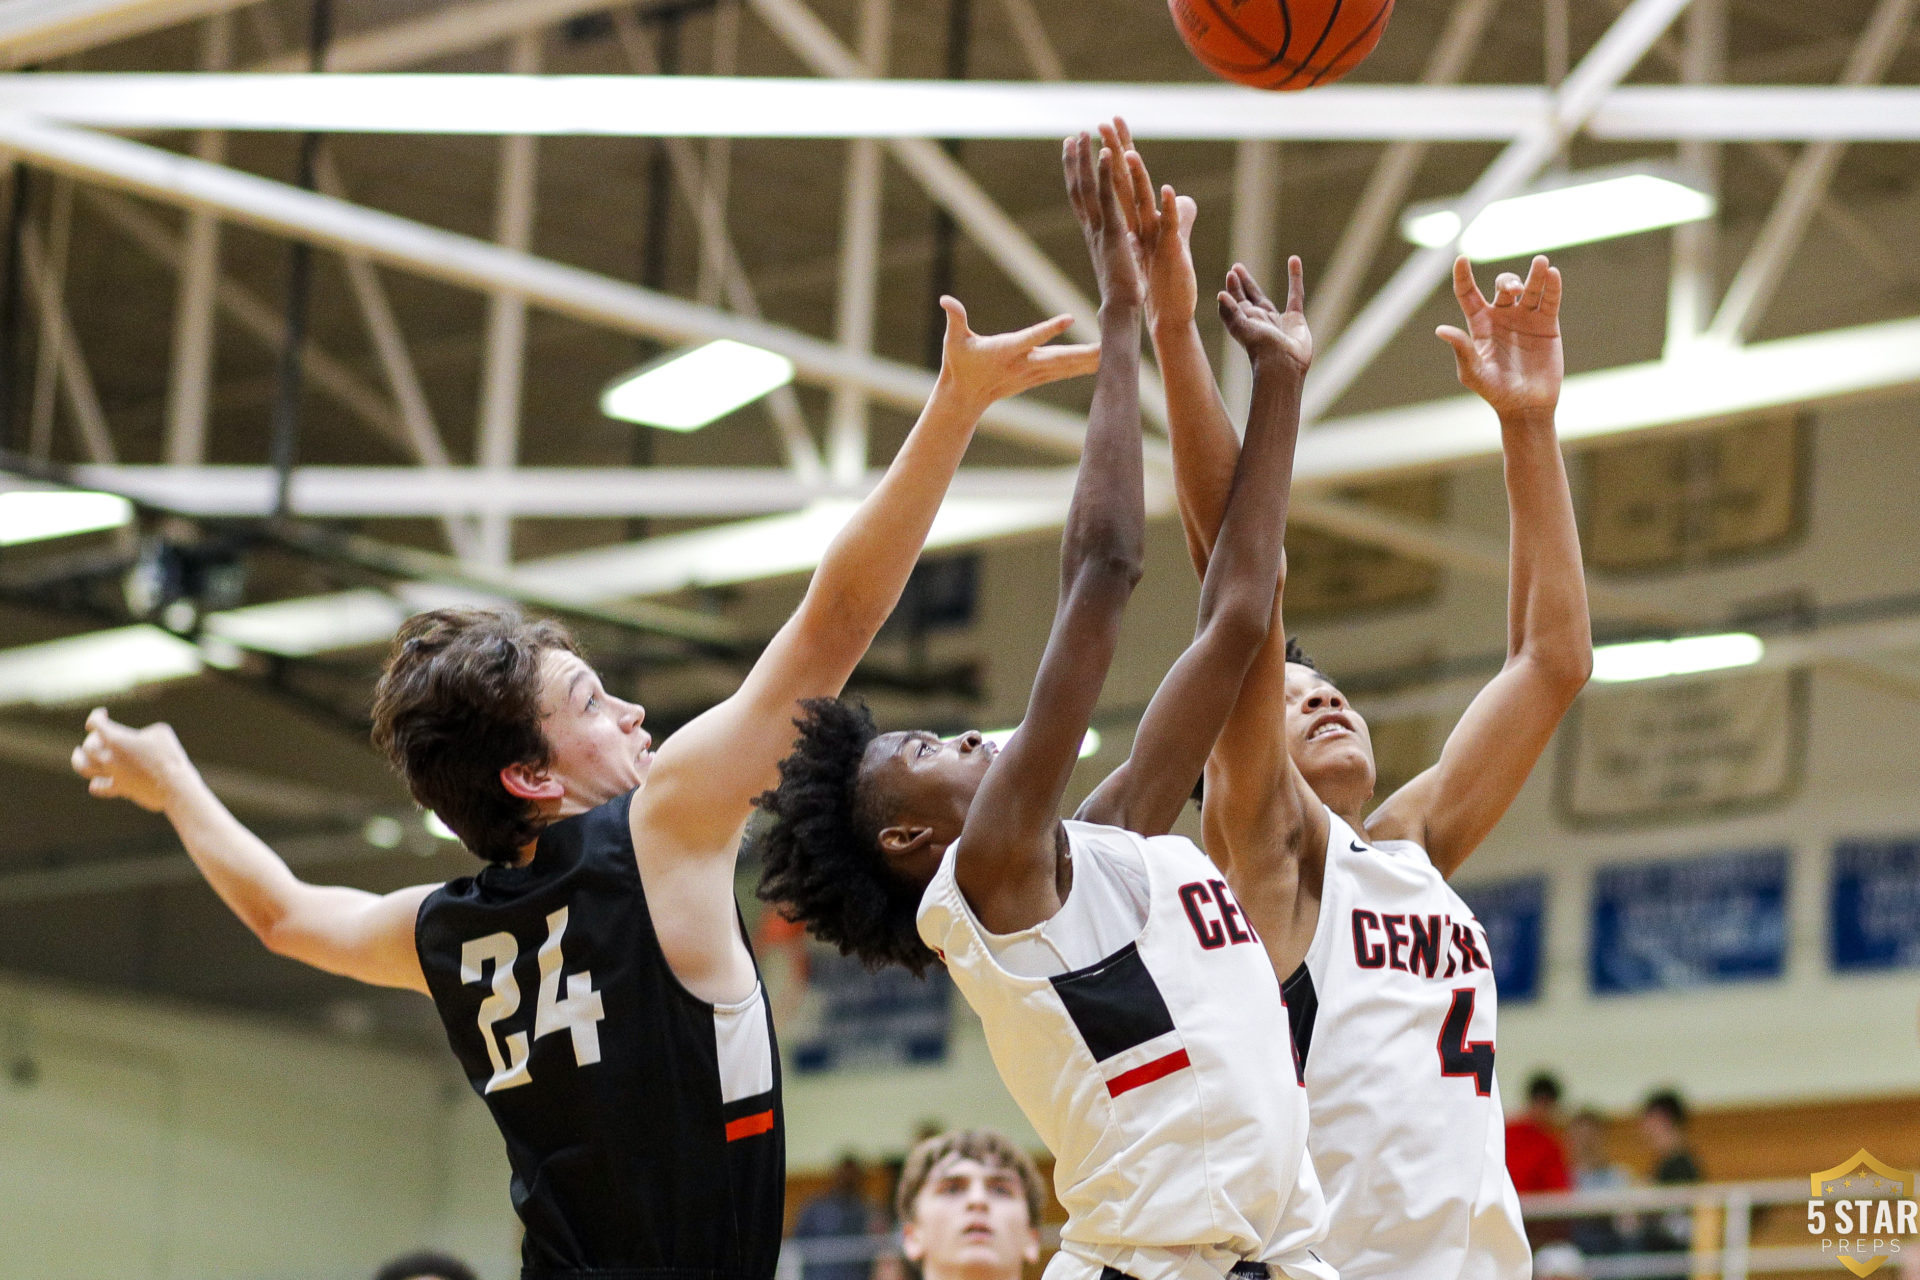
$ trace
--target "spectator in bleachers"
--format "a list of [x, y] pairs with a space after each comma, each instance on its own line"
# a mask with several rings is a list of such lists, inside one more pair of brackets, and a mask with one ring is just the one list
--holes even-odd
[[[846, 1152], [837, 1164], [828, 1188], [801, 1208], [791, 1235], [796, 1240], [840, 1240], [863, 1237], [885, 1229], [884, 1221], [866, 1196], [866, 1170], [854, 1152]], [[803, 1280], [869, 1280], [873, 1265], [869, 1256], [815, 1260], [803, 1253]]]
[[922, 1140], [907, 1157], [896, 1200], [906, 1258], [918, 1267], [924, 1280], [1019, 1280], [1026, 1266], [1038, 1260], [1040, 1245], [1038, 1228], [1043, 1196], [1041, 1179], [1031, 1159], [1002, 1134], [988, 1130], [957, 1130]]
[[1561, 1119], [1559, 1111], [1561, 1088], [1557, 1078], [1549, 1072], [1537, 1072], [1527, 1085], [1528, 1107], [1506, 1125], [1506, 1162], [1516, 1190], [1521, 1193], [1570, 1190], [1572, 1186], [1566, 1155], [1560, 1135]]
[[[1574, 1190], [1582, 1192], [1615, 1190], [1630, 1185], [1631, 1176], [1625, 1167], [1611, 1160], [1605, 1148], [1606, 1118], [1596, 1108], [1584, 1108], [1570, 1119], [1566, 1132]], [[1585, 1257], [1623, 1252], [1634, 1235], [1634, 1219], [1629, 1215], [1609, 1215], [1574, 1221], [1570, 1238]]]
[[[1640, 1131], [1656, 1155], [1650, 1180], [1657, 1185], [1684, 1185], [1702, 1182], [1705, 1178], [1687, 1140], [1688, 1109], [1680, 1094], [1671, 1088], [1653, 1092], [1642, 1106]], [[1640, 1249], [1647, 1252], [1687, 1252], [1692, 1239], [1692, 1214], [1683, 1207], [1644, 1216], [1641, 1227]]]

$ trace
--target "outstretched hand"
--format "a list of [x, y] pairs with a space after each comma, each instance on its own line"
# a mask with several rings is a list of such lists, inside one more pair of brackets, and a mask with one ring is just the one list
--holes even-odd
[[72, 768], [88, 781], [91, 795], [101, 798], [125, 798], [149, 811], [160, 812], [172, 794], [175, 774], [188, 761], [171, 727], [161, 722], [136, 730], [113, 720], [103, 708], [95, 708], [86, 719], [87, 736], [71, 755]]
[[1121, 164], [1119, 154], [1110, 148], [1097, 149], [1090, 135], [1083, 133], [1067, 138], [1063, 148], [1063, 167], [1069, 198], [1092, 259], [1103, 305], [1139, 306], [1142, 301], [1142, 287], [1126, 219], [1118, 193], [1116, 173]]
[[1116, 173], [1122, 208], [1132, 239], [1138, 269], [1145, 286], [1146, 317], [1150, 328], [1163, 324], [1184, 325], [1193, 319], [1197, 303], [1197, 281], [1190, 248], [1191, 233], [1198, 211], [1193, 198], [1177, 195], [1172, 186], [1163, 185], [1156, 191], [1144, 161], [1138, 153], [1125, 120], [1116, 116], [1111, 125], [1101, 125], [1101, 135], [1108, 148], [1124, 159]]
[[1435, 332], [1455, 350], [1459, 380], [1503, 416], [1551, 410], [1556, 406], [1564, 376], [1564, 364], [1558, 316], [1562, 293], [1562, 274], [1543, 256], [1535, 256], [1525, 281], [1511, 271], [1496, 278], [1496, 294], [1491, 302], [1480, 292], [1466, 257], [1455, 259], [1454, 288], [1465, 318], [1466, 330], [1444, 325]]
[[940, 380], [979, 409], [1053, 381], [1094, 373], [1100, 364], [1098, 344], [1045, 345], [1070, 329], [1074, 318], [1063, 314], [1011, 334], [983, 335], [971, 331], [964, 305], [949, 295], [939, 301], [947, 316]]
[[1280, 358], [1291, 362], [1304, 375], [1313, 359], [1313, 340], [1305, 317], [1303, 268], [1300, 258], [1293, 256], [1288, 259], [1288, 289], [1285, 309], [1277, 309], [1245, 267], [1237, 263], [1227, 275], [1224, 289], [1218, 295], [1220, 315], [1231, 335], [1257, 365], [1264, 359]]

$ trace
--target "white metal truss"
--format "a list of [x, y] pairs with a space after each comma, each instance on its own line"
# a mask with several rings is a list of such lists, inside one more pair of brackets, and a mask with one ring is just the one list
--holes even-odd
[[0, 109], [96, 128], [371, 133], [667, 137], [1053, 140], [1120, 113], [1142, 140], [1203, 140], [1508, 142], [1546, 132], [1580, 133], [1600, 141], [1645, 142], [1684, 140], [1909, 142], [1920, 140], [1920, 89], [1901, 86], [1609, 86], [1588, 90], [1587, 106], [1576, 112], [1538, 86], [1331, 86], [1303, 94], [1273, 94], [1227, 85], [876, 80], [860, 79], [858, 58], [835, 42], [847, 62], [821, 54], [821, 66], [845, 71], [824, 79], [702, 76], [519, 76], [496, 74], [43, 73], [0, 76]]

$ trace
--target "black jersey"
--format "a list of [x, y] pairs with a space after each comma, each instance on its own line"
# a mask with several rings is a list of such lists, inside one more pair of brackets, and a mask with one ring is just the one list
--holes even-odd
[[526, 867], [492, 866], [431, 893], [420, 909], [415, 933], [423, 970], [454, 1052], [502, 1131], [512, 1169], [511, 1199], [525, 1227], [523, 1263], [528, 1278], [586, 1275], [621, 1280], [768, 1280], [776, 1267], [784, 1208], [784, 1132], [773, 1029], [762, 988], [738, 1005], [717, 1006], [695, 998], [677, 981], [661, 952], [639, 876], [629, 826], [631, 794], [547, 827]]

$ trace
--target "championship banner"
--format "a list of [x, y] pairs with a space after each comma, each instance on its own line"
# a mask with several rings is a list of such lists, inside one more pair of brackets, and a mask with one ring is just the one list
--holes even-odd
[[1830, 900], [1830, 961], [1836, 972], [1870, 971], [1920, 967], [1920, 838], [1882, 840], [1846, 840], [1836, 845], [1833, 861]]
[[1740, 810], [1785, 797], [1798, 785], [1804, 733], [1804, 688], [1794, 672], [1762, 671], [1707, 679], [1589, 687], [1573, 709], [1558, 757], [1557, 798], [1569, 821], [1587, 826], [1616, 826]]
[[1497, 990], [1502, 1004], [1523, 1003], [1538, 999], [1542, 984], [1546, 878], [1536, 876], [1456, 887], [1486, 932]]
[[801, 1074], [854, 1069], [878, 1069], [943, 1062], [948, 1054], [952, 982], [940, 966], [931, 966], [924, 980], [897, 966], [871, 972], [859, 960], [824, 947], [809, 947], [807, 993], [787, 1033], [793, 1068]]
[[1784, 970], [1786, 949], [1788, 853], [1784, 848], [1714, 854], [1685, 860], [1604, 867], [1595, 876], [1589, 977], [1595, 994], [1623, 994], [1780, 977]]

